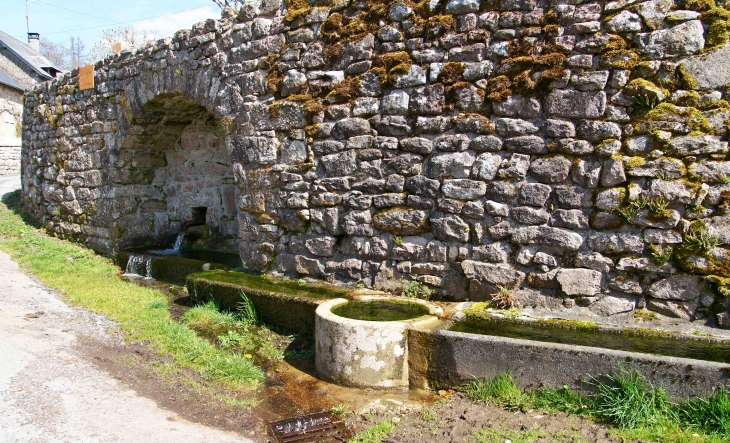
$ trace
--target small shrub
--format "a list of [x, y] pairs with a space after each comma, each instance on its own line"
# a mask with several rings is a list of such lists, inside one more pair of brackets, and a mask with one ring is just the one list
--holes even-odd
[[404, 282], [403, 287], [403, 295], [410, 298], [415, 298], [428, 299], [432, 295], [432, 291], [427, 287], [421, 283], [414, 280]]
[[394, 236], [394, 243], [399, 246], [403, 244], [403, 240], [402, 237], [398, 236]]

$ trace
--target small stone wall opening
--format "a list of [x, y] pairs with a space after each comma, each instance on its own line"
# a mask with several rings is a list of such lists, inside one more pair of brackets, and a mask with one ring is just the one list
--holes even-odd
[[191, 209], [190, 216], [188, 220], [185, 224], [185, 228], [194, 226], [205, 225], [207, 220], [206, 216], [207, 214], [207, 207], [193, 207]]
[[194, 226], [206, 225], [209, 236], [206, 247], [227, 252], [237, 252], [238, 230], [236, 217], [238, 189], [234, 183], [230, 162], [218, 121], [207, 109], [186, 96], [177, 94], [162, 94], [149, 101], [138, 115], [130, 119], [130, 125], [116, 161], [110, 171], [117, 186], [117, 194], [128, 196], [119, 208], [120, 216], [115, 221], [116, 244], [121, 248], [153, 243], [170, 243], [178, 233]]

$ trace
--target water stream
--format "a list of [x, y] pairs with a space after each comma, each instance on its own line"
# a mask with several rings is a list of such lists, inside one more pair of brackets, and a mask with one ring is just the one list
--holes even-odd
[[123, 276], [132, 277], [138, 277], [146, 279], [152, 279], [151, 273], [152, 269], [152, 257], [143, 254], [131, 253], [128, 260]]
[[147, 251], [150, 253], [160, 255], [175, 255], [180, 253], [183, 242], [185, 237], [185, 233], [178, 233], [174, 244], [172, 248], [165, 249], [159, 250], [153, 250]]

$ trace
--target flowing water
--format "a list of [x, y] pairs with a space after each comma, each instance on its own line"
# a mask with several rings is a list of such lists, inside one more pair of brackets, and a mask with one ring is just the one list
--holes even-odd
[[160, 250], [153, 250], [147, 251], [150, 253], [160, 255], [175, 255], [180, 253], [183, 242], [185, 237], [185, 233], [178, 233], [174, 244], [172, 248]]
[[140, 277], [146, 279], [152, 279], [151, 273], [152, 269], [152, 257], [143, 254], [131, 253], [128, 260], [123, 276], [132, 277]]
[[468, 333], [573, 345], [587, 346], [617, 350], [687, 358], [726, 363], [730, 363], [730, 342], [696, 338], [684, 338], [647, 335], [629, 331], [619, 332], [595, 329], [581, 330], [548, 326], [523, 322], [497, 320], [467, 319], [456, 323], [448, 330]]

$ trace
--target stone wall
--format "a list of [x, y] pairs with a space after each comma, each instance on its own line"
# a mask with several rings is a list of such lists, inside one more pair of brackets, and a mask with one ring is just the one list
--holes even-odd
[[20, 173], [21, 144], [19, 139], [13, 140], [4, 139], [0, 138], [0, 175], [16, 175]]
[[215, 235], [235, 241], [246, 266], [271, 272], [330, 279], [395, 290], [413, 278], [444, 298], [482, 300], [510, 292], [523, 304], [558, 308], [579, 305], [604, 316], [644, 307], [682, 319], [726, 317], [727, 201], [730, 191], [726, 119], [730, 116], [725, 87], [730, 82], [728, 36], [729, 10], [703, 2], [662, 0], [597, 2], [530, 0], [355, 1], [299, 0], [263, 0], [146, 47], [97, 62], [95, 90], [78, 92], [76, 71], [35, 88], [25, 97], [22, 200], [27, 211], [58, 236], [82, 242], [104, 253], [170, 236], [203, 211]]

